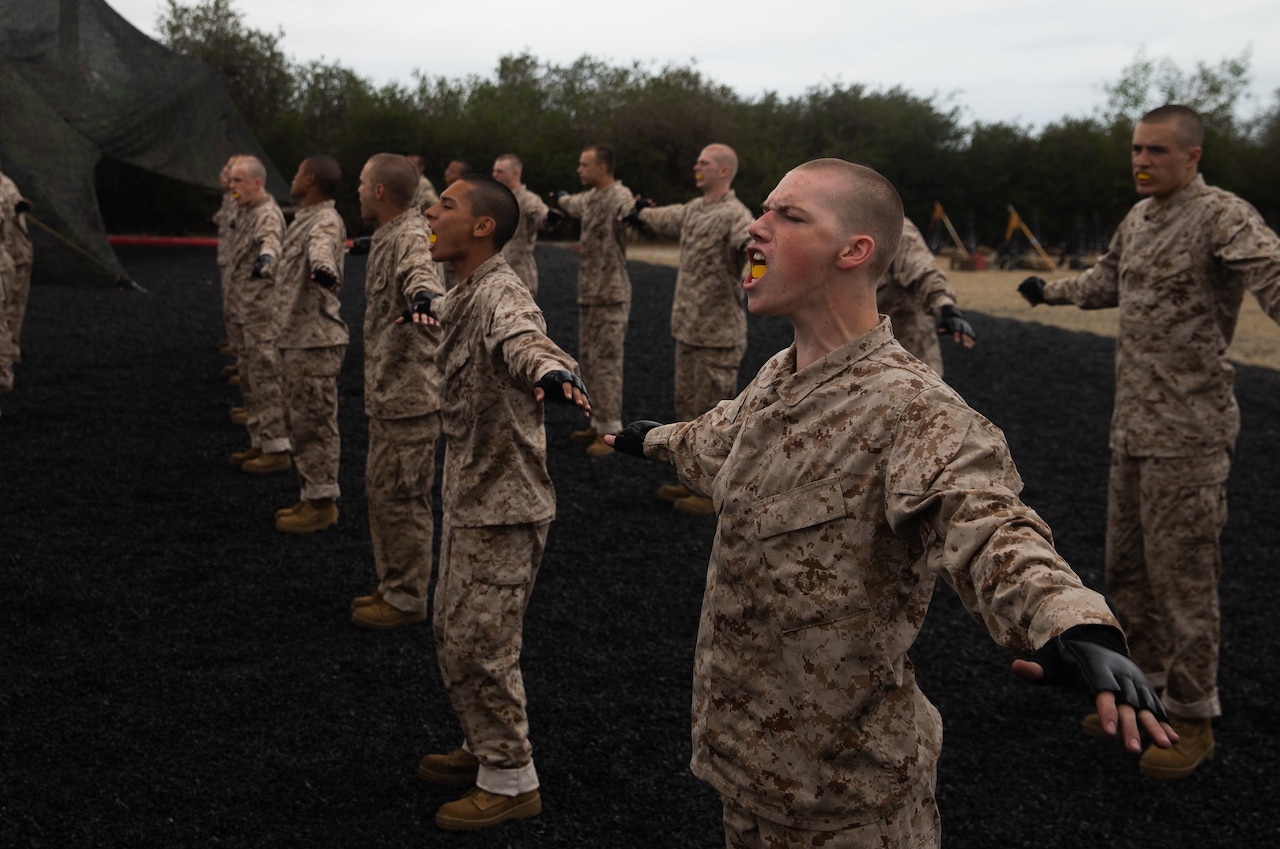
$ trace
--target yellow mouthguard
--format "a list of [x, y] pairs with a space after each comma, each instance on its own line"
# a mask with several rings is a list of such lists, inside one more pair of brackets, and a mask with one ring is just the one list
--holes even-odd
[[1137, 179], [1146, 181], [1151, 179], [1151, 175], [1146, 172], [1138, 172], [1136, 175]]
[[756, 260], [752, 262], [750, 271], [752, 279], [760, 279], [765, 274], [767, 267], [765, 262]]
[[432, 245], [436, 244], [437, 237], [435, 233], [429, 233], [429, 244]]

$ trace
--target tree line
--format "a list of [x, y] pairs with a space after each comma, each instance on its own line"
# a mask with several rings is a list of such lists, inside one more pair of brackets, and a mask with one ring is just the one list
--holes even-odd
[[[663, 204], [687, 200], [693, 193], [690, 168], [700, 148], [712, 140], [729, 143], [743, 161], [735, 187], [741, 200], [755, 209], [787, 169], [812, 158], [834, 156], [868, 164], [884, 173], [900, 190], [909, 216], [924, 228], [940, 202], [964, 241], [994, 247], [1004, 242], [1010, 207], [1016, 208], [1043, 244], [1071, 253], [1099, 249], [1135, 199], [1127, 156], [1134, 122], [1145, 110], [1166, 102], [1185, 102], [1205, 116], [1207, 135], [1201, 169], [1208, 181], [1249, 199], [1275, 228], [1280, 210], [1280, 91], [1251, 118], [1237, 116], [1249, 78], [1250, 52], [1187, 72], [1141, 51], [1116, 82], [1104, 87], [1107, 102], [1088, 117], [1064, 117], [1037, 130], [1003, 122], [962, 122], [960, 106], [895, 87], [883, 91], [858, 84], [821, 84], [796, 97], [744, 97], [689, 65], [615, 65], [586, 55], [565, 66], [544, 62], [527, 53], [501, 57], [493, 76], [453, 78], [416, 73], [410, 82], [377, 85], [335, 62], [293, 62], [282, 49], [283, 29], [271, 34], [248, 27], [231, 0], [169, 1], [157, 20], [159, 39], [171, 49], [201, 59], [215, 71], [273, 161], [289, 176], [298, 162], [315, 151], [331, 154], [341, 162], [346, 180], [338, 203], [352, 233], [361, 231], [355, 192], [360, 167], [372, 152], [421, 153], [435, 183], [450, 159], [461, 159], [486, 172], [499, 154], [515, 151], [525, 163], [526, 180], [535, 191], [578, 190], [575, 169], [579, 152], [589, 143], [607, 143], [618, 152], [618, 177], [634, 190]], [[193, 211], [167, 209], [168, 221], [190, 223]], [[122, 177], [107, 170], [100, 182]]]

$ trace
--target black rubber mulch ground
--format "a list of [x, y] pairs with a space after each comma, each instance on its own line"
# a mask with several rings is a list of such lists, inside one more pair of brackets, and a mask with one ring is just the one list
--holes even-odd
[[[545, 808], [542, 817], [474, 836], [439, 833], [432, 823], [435, 808], [455, 794], [419, 782], [413, 769], [422, 753], [454, 747], [458, 731], [439, 686], [428, 626], [370, 635], [347, 624], [348, 600], [374, 586], [361, 481], [365, 440], [360, 378], [363, 261], [350, 258], [344, 309], [354, 332], [342, 383], [343, 516], [336, 530], [289, 539], [271, 529], [272, 512], [297, 498], [293, 475], [252, 480], [226, 464], [246, 437], [226, 419], [233, 392], [218, 378], [219, 299], [211, 251], [154, 249], [123, 254], [129, 269], [150, 293], [118, 293], [91, 281], [39, 286], [33, 293], [18, 391], [0, 400], [0, 665], [0, 846], [297, 846], [714, 847], [721, 844], [718, 797], [688, 774], [688, 719], [692, 647], [713, 520], [675, 514], [651, 494], [668, 476], [656, 465], [620, 456], [591, 462], [564, 438], [576, 422], [564, 407], [548, 410], [547, 425], [560, 507], [526, 624], [524, 669]], [[943, 586], [914, 654], [923, 684], [948, 723], [938, 791], [948, 847], [1223, 847], [1272, 845], [1280, 828], [1276, 807], [1280, 676], [1275, 659], [1276, 566], [1280, 564], [1280, 488], [1275, 485], [1280, 373], [1242, 367], [1237, 383], [1245, 420], [1231, 482], [1231, 518], [1223, 539], [1223, 704], [1217, 759], [1187, 782], [1164, 784], [1143, 780], [1117, 745], [1083, 739], [1075, 729], [1085, 706], [1074, 694], [1022, 685], [1008, 673], [1009, 657], [982, 633]], [[1027, 485], [1024, 497], [1050, 520], [1062, 550], [1091, 585], [1099, 587], [1112, 355], [1110, 340], [975, 315], [982, 346], [969, 354], [947, 351], [949, 377], [966, 398], [1006, 431]], [[671, 419], [670, 268], [632, 264], [635, 297], [627, 348], [625, 417]], [[553, 337], [575, 350], [574, 253], [549, 246], [539, 250], [544, 308]], [[789, 340], [785, 322], [753, 320], [744, 377]]]

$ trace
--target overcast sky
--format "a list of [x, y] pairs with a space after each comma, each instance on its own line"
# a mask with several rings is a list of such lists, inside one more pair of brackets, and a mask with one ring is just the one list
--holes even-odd
[[[876, 4], [834, 0], [775, 0], [771, 3], [718, 0], [650, 0], [609, 3], [555, 0], [493, 0], [471, 4], [426, 3], [421, 0], [232, 0], [250, 27], [270, 32], [283, 31], [282, 50], [295, 60], [333, 60], [378, 83], [411, 81], [414, 68], [431, 77], [493, 76], [500, 56], [528, 52], [541, 61], [565, 65], [586, 54], [615, 65], [694, 65], [707, 77], [753, 99], [770, 90], [788, 98], [823, 83], [860, 84], [879, 90], [900, 86], [943, 107], [960, 106], [964, 123], [1005, 121], [1038, 127], [1065, 116], [1085, 117], [1106, 103], [1102, 85], [1115, 82], [1143, 47], [1151, 59], [1170, 58], [1187, 74], [1200, 62], [1214, 67], [1252, 47], [1250, 100], [1240, 110], [1246, 118], [1274, 105], [1280, 84], [1280, 3], [1275, 0], [1126, 0], [1074, 0], [1048, 5], [1004, 0], [904, 0]], [[162, 0], [106, 0], [141, 31], [153, 35]]]

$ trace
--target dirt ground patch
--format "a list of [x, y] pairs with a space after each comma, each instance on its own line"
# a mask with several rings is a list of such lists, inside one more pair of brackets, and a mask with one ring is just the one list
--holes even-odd
[[[342, 312], [353, 331], [340, 386], [342, 519], [324, 534], [289, 539], [272, 530], [272, 513], [298, 497], [293, 475], [249, 479], [226, 462], [247, 440], [226, 416], [235, 395], [219, 375], [219, 288], [211, 249], [132, 249], [120, 255], [146, 295], [75, 280], [35, 287], [15, 390], [0, 405], [0, 847], [508, 847], [512, 849], [709, 849], [722, 845], [719, 798], [688, 772], [692, 652], [715, 520], [675, 513], [653, 493], [672, 476], [661, 466], [621, 455], [591, 461], [566, 437], [578, 420], [567, 408], [547, 409], [549, 463], [559, 505], [528, 615], [523, 662], [544, 813], [478, 836], [440, 833], [433, 812], [457, 792], [422, 784], [414, 773], [421, 755], [457, 746], [460, 734], [441, 688], [428, 625], [375, 635], [349, 626], [348, 601], [373, 586], [362, 469], [368, 440], [362, 398], [363, 258], [348, 258]], [[1275, 447], [1280, 438], [1280, 371], [1242, 365], [1236, 382], [1244, 421], [1231, 478], [1231, 516], [1224, 535], [1222, 704], [1217, 758], [1185, 783], [1150, 783], [1114, 744], [1084, 739], [1076, 729], [1086, 702], [1076, 694], [1027, 686], [1009, 674], [1009, 660], [941, 585], [912, 656], [922, 688], [939, 708], [947, 728], [937, 788], [947, 849], [1192, 847], [1218, 849], [1274, 844], [1279, 680], [1274, 612], [1280, 605], [1280, 490], [1274, 483]], [[1022, 497], [1053, 526], [1057, 546], [1090, 586], [1100, 589], [1113, 352], [1106, 337], [1004, 318], [978, 309], [976, 297], [963, 302], [983, 338], [972, 352], [944, 347], [948, 381], [1004, 431], [1026, 486]], [[624, 418], [672, 419], [671, 267], [634, 260], [632, 319], [626, 342]], [[541, 301], [552, 338], [576, 352], [576, 254], [540, 246]], [[743, 383], [791, 337], [786, 321], [751, 317]]]

